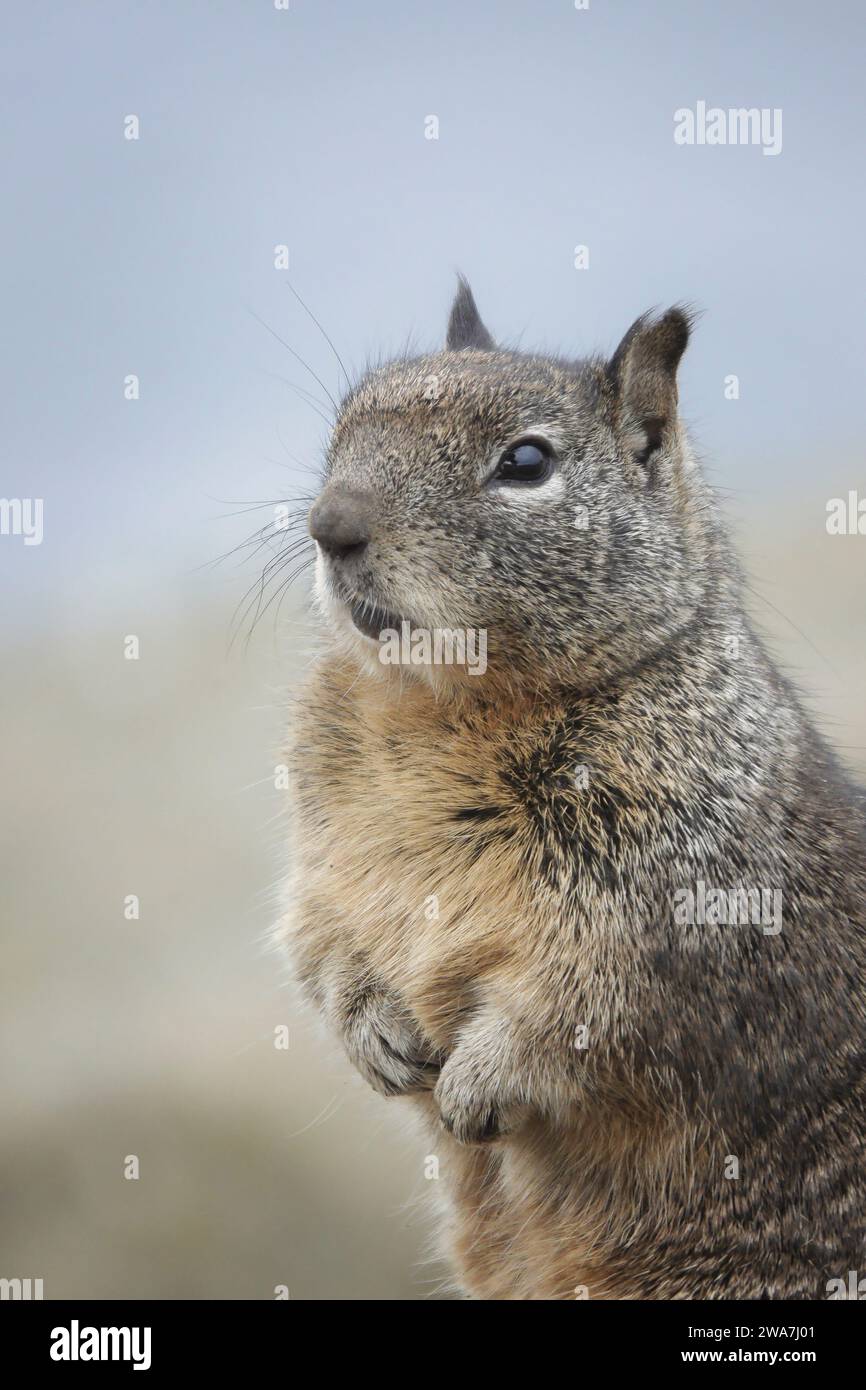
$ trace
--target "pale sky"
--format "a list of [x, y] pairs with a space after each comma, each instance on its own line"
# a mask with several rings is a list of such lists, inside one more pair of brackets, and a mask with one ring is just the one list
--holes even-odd
[[[709, 3], [594, 0], [581, 12], [568, 0], [448, 0], [410, 6], [403, 0], [293, 0], [287, 13], [265, 0], [94, 0], [87, 4], [7, 6], [0, 85], [5, 196], [0, 267], [4, 288], [2, 497], [44, 497], [44, 544], [24, 549], [18, 537], [0, 537], [0, 578], [17, 582], [12, 618], [34, 622], [70, 605], [83, 621], [136, 595], [181, 595], [191, 570], [241, 537], [250, 519], [226, 517], [233, 504], [278, 496], [304, 479], [285, 451], [317, 465], [326, 426], [271, 373], [320, 389], [249, 313], [252, 309], [301, 354], [336, 394], [337, 365], [273, 267], [274, 245], [290, 246], [291, 279], [352, 365], [402, 347], [409, 335], [424, 349], [441, 343], [456, 268], [469, 275], [488, 326], [503, 339], [577, 355], [614, 344], [643, 309], [685, 299], [705, 311], [683, 369], [683, 406], [717, 483], [784, 507], [798, 492], [831, 496], [830, 476], [857, 487], [863, 459], [863, 6], [856, 0]], [[783, 144], [776, 158], [753, 146], [685, 147], [674, 142], [674, 111], [697, 104], [782, 110]], [[126, 374], [140, 376], [141, 400], [124, 400]], [[740, 377], [740, 400], [724, 399], [726, 374]], [[124, 140], [126, 115], [139, 116], [140, 140]], [[574, 269], [574, 246], [589, 246], [589, 269]], [[424, 139], [427, 116], [439, 118], [439, 140]]]

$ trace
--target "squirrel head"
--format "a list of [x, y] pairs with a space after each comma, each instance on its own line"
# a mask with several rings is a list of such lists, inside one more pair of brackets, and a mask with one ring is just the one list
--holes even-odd
[[[573, 361], [499, 348], [483, 324], [468, 284], [461, 278], [449, 319], [445, 351], [390, 363], [369, 372], [342, 402], [328, 450], [325, 485], [310, 514], [309, 528], [318, 545], [316, 594], [331, 628], [357, 659], [384, 674], [392, 667], [446, 689], [507, 685], [513, 689], [596, 686], [643, 661], [690, 622], [708, 582], [707, 499], [677, 409], [677, 368], [690, 334], [690, 315], [680, 307], [636, 320], [611, 358]], [[435, 656], [435, 633], [457, 634], [476, 647], [484, 633], [485, 667]], [[432, 634], [434, 643], [421, 658], [422, 633]]]

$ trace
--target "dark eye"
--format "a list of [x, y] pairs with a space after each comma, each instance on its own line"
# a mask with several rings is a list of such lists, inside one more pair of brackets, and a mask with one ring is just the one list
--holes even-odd
[[549, 446], [542, 441], [523, 441], [513, 446], [502, 455], [490, 480], [495, 483], [518, 484], [538, 484], [548, 480], [553, 470], [553, 457]]

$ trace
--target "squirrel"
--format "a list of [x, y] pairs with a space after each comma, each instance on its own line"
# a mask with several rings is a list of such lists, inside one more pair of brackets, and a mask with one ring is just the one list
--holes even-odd
[[[291, 737], [293, 869], [281, 932], [304, 990], [339, 1036], [352, 1063], [381, 1095], [407, 1097], [431, 1129], [446, 1198], [441, 1235], [460, 1292], [474, 1299], [827, 1299], [852, 1270], [866, 1272], [866, 974], [866, 824], [862, 796], [804, 713], [798, 694], [773, 664], [743, 607], [741, 571], [678, 410], [677, 372], [694, 320], [682, 307], [638, 317], [611, 358], [565, 359], [498, 348], [461, 276], [443, 351], [378, 365], [347, 391], [329, 442], [323, 489], [309, 512], [323, 648], [307, 678]], [[486, 633], [485, 670], [455, 660], [383, 661], [381, 637], [443, 631]]]

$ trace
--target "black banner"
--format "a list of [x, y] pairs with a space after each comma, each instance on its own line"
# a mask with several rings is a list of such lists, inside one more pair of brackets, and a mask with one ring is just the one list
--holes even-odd
[[[266, 1368], [291, 1375], [298, 1357], [325, 1352], [329, 1368], [333, 1368], [334, 1340], [300, 1342], [311, 1329], [307, 1310], [287, 1302], [9, 1302], [2, 1307], [3, 1350], [26, 1371], [95, 1375], [101, 1367], [156, 1378], [186, 1370], [225, 1373]], [[676, 1368], [699, 1370], [706, 1366], [811, 1367], [822, 1375], [857, 1363], [865, 1324], [857, 1310], [837, 1309], [834, 1303], [607, 1303], [577, 1300], [565, 1324], [542, 1324], [580, 1340], [567, 1343], [578, 1376], [584, 1355], [594, 1367], [600, 1359], [611, 1371], [636, 1369], [664, 1374]], [[425, 1335], [440, 1347], [449, 1315], [441, 1301], [421, 1312], [423, 1323], [415, 1334], [412, 1312], [406, 1315], [396, 1337], [400, 1346], [408, 1335]], [[353, 1361], [373, 1337], [383, 1352], [387, 1346], [381, 1317], [376, 1317], [377, 1331], [362, 1324], [352, 1338]], [[338, 1326], [346, 1314], [336, 1306], [323, 1315]], [[483, 1358], [490, 1363], [492, 1346], [487, 1341]], [[347, 1316], [375, 1317], [370, 1312]], [[480, 1325], [460, 1324], [467, 1331]]]

